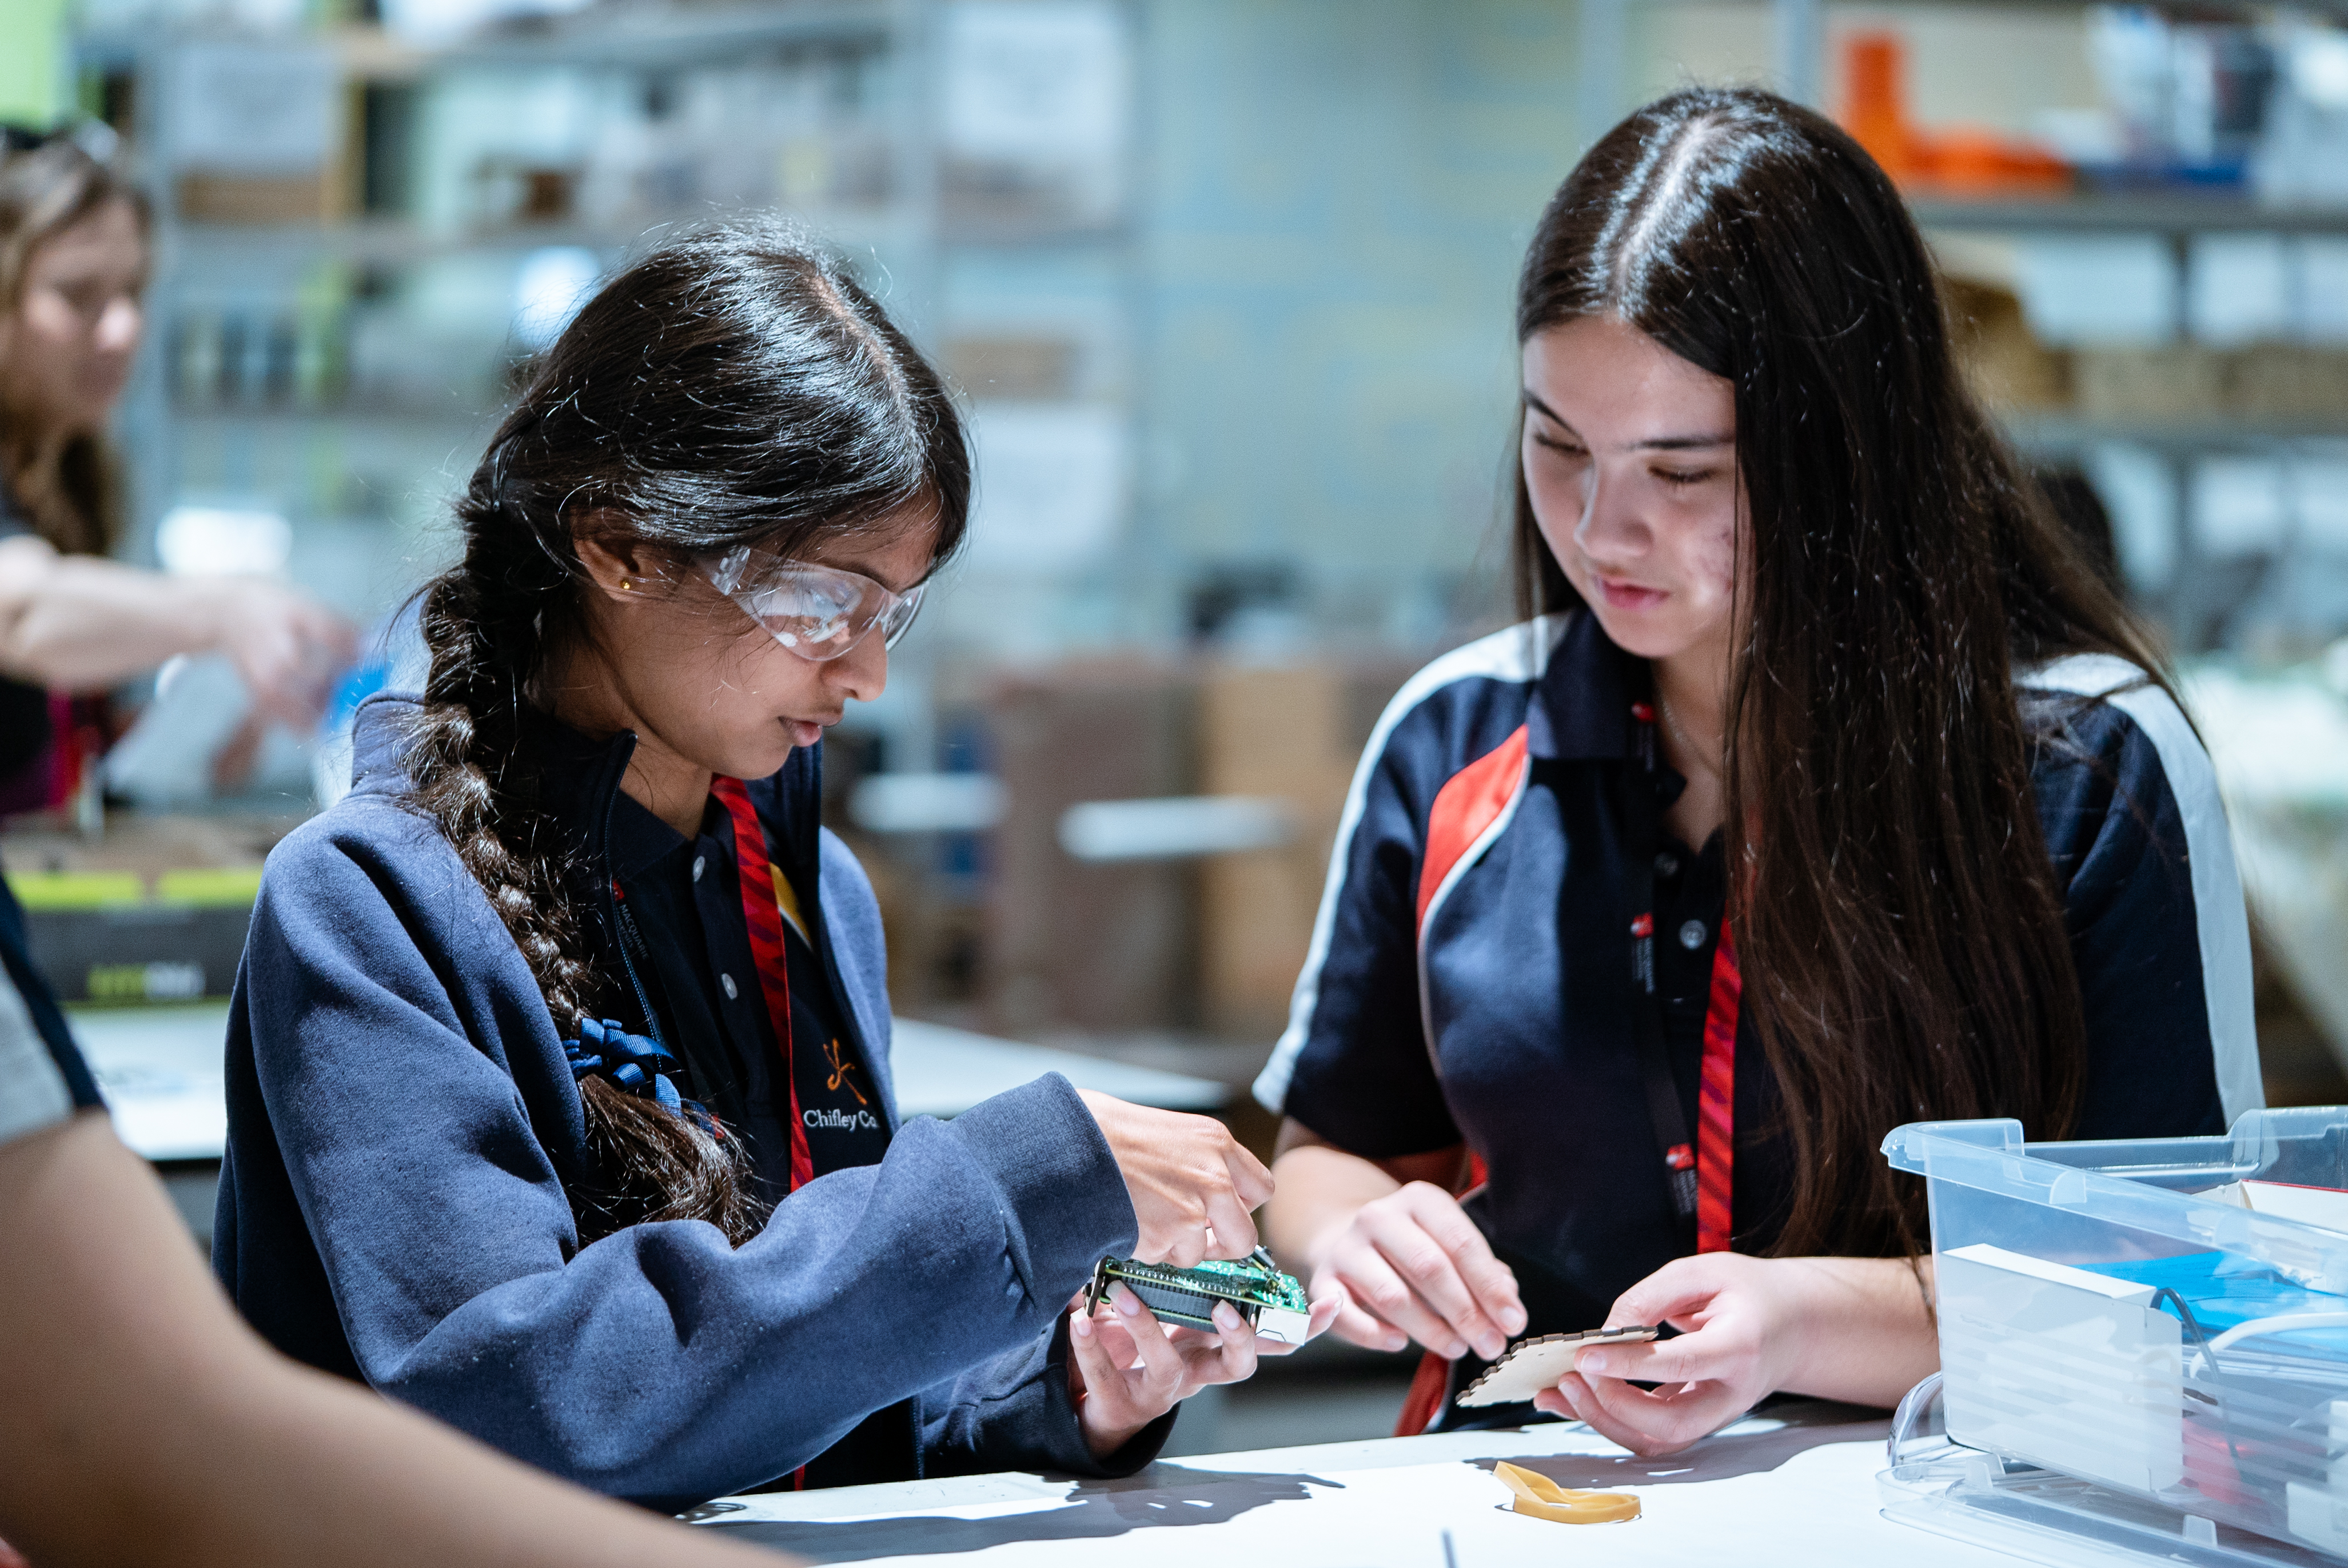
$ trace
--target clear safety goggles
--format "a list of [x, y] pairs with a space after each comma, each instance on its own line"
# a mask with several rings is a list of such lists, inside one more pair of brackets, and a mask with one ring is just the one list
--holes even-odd
[[928, 585], [921, 583], [901, 594], [859, 573], [776, 557], [745, 546], [703, 560], [702, 568], [715, 586], [788, 649], [810, 661], [828, 661], [842, 656], [878, 629], [886, 647], [893, 647], [911, 625]]

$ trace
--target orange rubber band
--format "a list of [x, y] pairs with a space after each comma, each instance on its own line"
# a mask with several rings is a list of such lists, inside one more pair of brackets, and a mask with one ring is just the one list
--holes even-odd
[[1504, 1461], [1496, 1461], [1494, 1474], [1515, 1494], [1514, 1511], [1531, 1517], [1570, 1524], [1624, 1522], [1641, 1517], [1640, 1500], [1632, 1494], [1564, 1489], [1544, 1475]]

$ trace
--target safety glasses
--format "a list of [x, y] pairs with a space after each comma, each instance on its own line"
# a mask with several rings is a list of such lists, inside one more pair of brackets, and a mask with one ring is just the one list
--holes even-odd
[[882, 634], [884, 647], [893, 647], [914, 621], [928, 583], [920, 583], [901, 594], [861, 573], [781, 558], [745, 546], [703, 560], [702, 568], [715, 586], [788, 649], [808, 661], [824, 662], [842, 656], [877, 630]]

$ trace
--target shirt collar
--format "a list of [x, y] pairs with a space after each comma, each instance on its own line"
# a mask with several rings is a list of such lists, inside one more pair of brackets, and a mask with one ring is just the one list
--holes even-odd
[[611, 808], [610, 832], [607, 851], [613, 873], [631, 885], [650, 868], [687, 847], [688, 841], [666, 822], [623, 791], [613, 798]]
[[[695, 836], [684, 835], [623, 791], [612, 798], [609, 837], [604, 849], [613, 873], [630, 883], [670, 857], [697, 847], [702, 840], [712, 841], [731, 862], [736, 851], [733, 821], [726, 811], [705, 805], [704, 817]], [[815, 758], [808, 748], [799, 748], [773, 779], [747, 781], [752, 799], [770, 823], [794, 820], [787, 802], [797, 799], [812, 801], [820, 787], [808, 787]], [[783, 845], [770, 845], [770, 851], [795, 878], [803, 863], [806, 846], [788, 839]]]
[[1534, 758], [1566, 760], [1618, 759], [1632, 756], [1635, 748], [1635, 723], [1630, 708], [1635, 692], [1643, 701], [1651, 679], [1644, 661], [1624, 652], [1608, 638], [1595, 615], [1583, 609], [1573, 613], [1552, 652], [1528, 717], [1528, 749]]

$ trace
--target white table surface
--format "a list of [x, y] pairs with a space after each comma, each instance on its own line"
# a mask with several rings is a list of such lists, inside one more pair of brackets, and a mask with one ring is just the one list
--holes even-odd
[[151, 1161], [220, 1160], [226, 1135], [222, 1058], [228, 1005], [224, 1002], [168, 1006], [67, 1009], [68, 1023], [108, 1103], [117, 1134], [134, 1151]]
[[[917, 1563], [951, 1553], [988, 1563], [1130, 1568], [1445, 1568], [1442, 1532], [1449, 1531], [1457, 1568], [1523, 1564], [1686, 1564], [1693, 1568], [1787, 1564], [1849, 1564], [1867, 1568], [2014, 1568], [2017, 1558], [1883, 1519], [1873, 1478], [1884, 1468], [1885, 1418], [1843, 1407], [1802, 1404], [1739, 1423], [1676, 1457], [1643, 1461], [1575, 1425], [1253, 1451], [1160, 1462], [1125, 1482], [1071, 1482], [1009, 1473], [742, 1498], [713, 1505], [701, 1526], [820, 1562]], [[1643, 1518], [1619, 1525], [1567, 1526], [1513, 1514], [1489, 1462], [1505, 1457], [1569, 1485], [1632, 1492], [1642, 1500]]]
[[[70, 1024], [108, 1100], [118, 1135], [135, 1152], [153, 1161], [218, 1160], [225, 1142], [224, 1088], [221, 1063], [228, 1005], [217, 1002], [186, 1006], [69, 1009]], [[952, 1117], [996, 1094], [1055, 1070], [1076, 1085], [1159, 1109], [1206, 1111], [1219, 1108], [1231, 1098], [1226, 1086], [1209, 1079], [1107, 1061], [910, 1019], [895, 1020], [892, 1058], [901, 1115]]]

